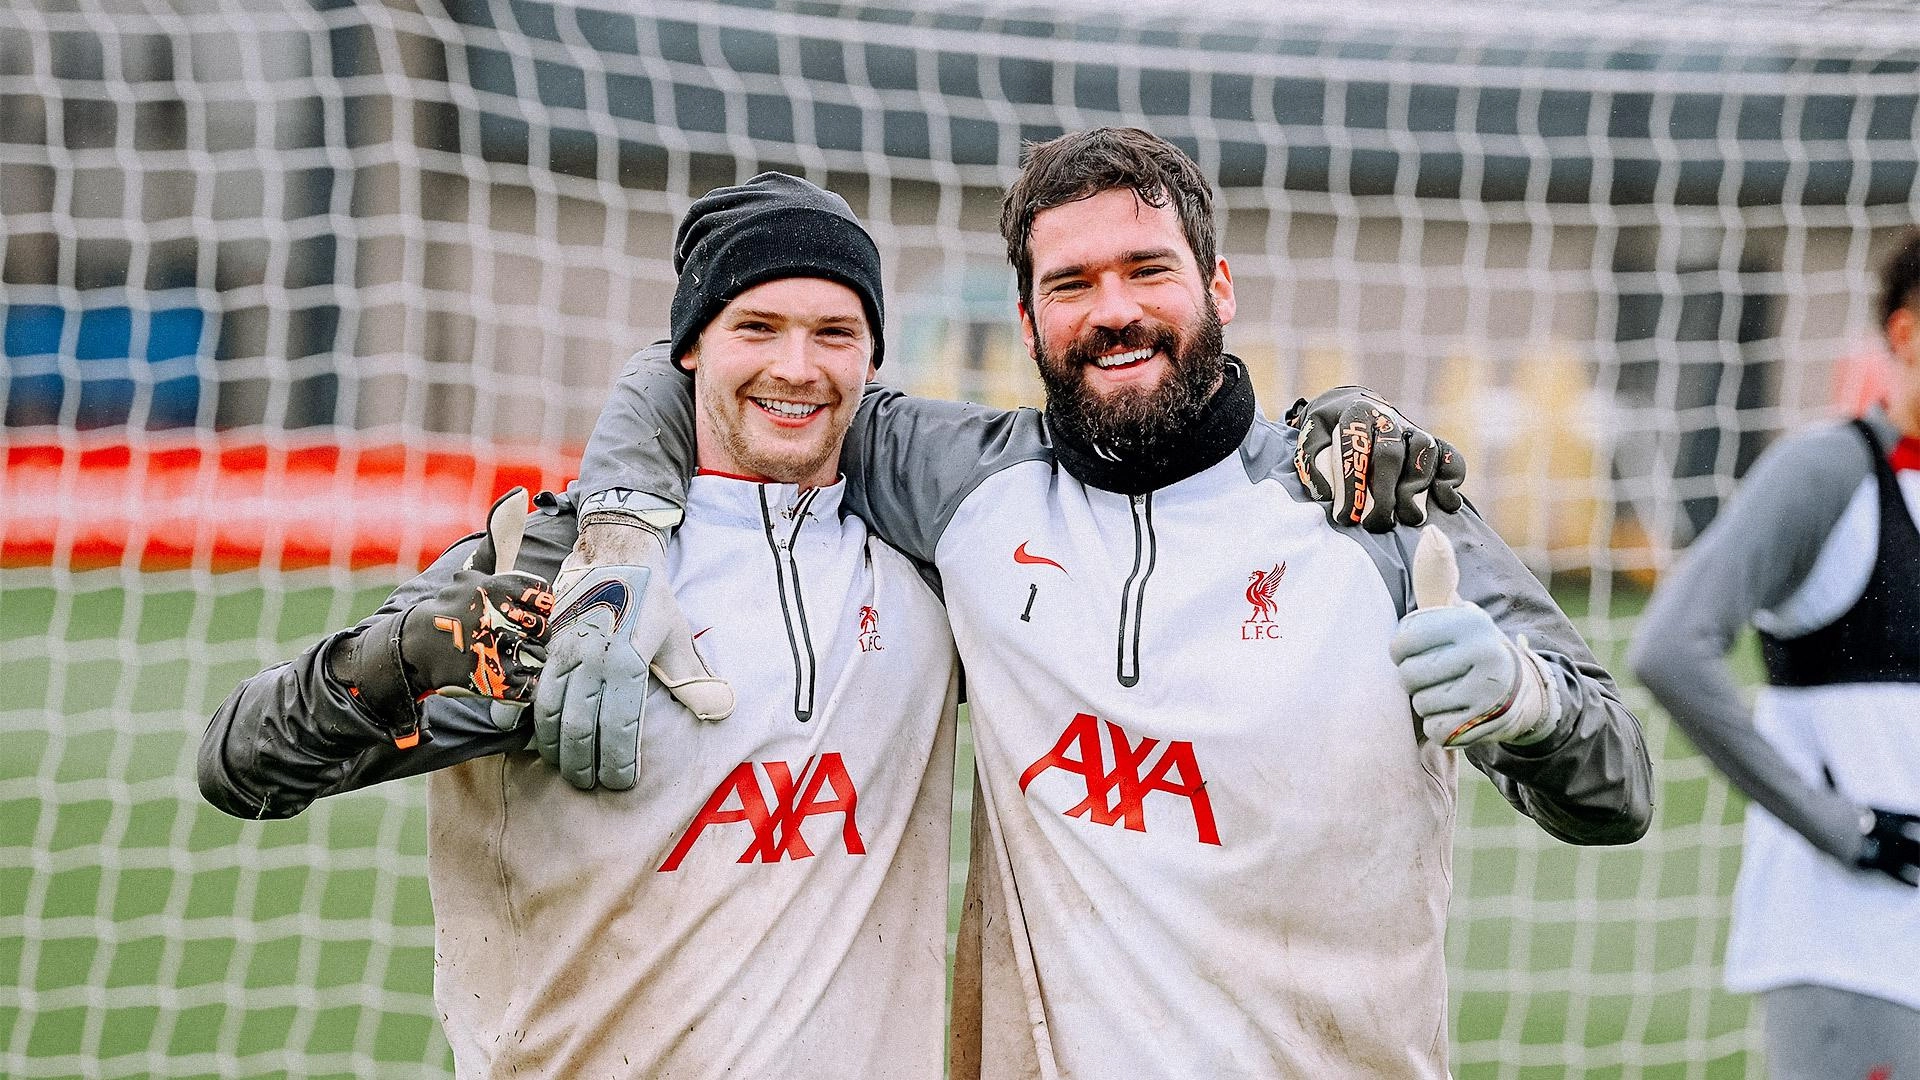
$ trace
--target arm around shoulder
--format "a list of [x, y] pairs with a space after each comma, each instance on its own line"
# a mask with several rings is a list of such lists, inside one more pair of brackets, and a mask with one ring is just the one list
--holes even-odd
[[688, 479], [696, 463], [692, 380], [687, 372], [671, 360], [667, 343], [659, 342], [633, 355], [613, 387], [591, 434], [574, 494], [585, 505], [611, 491], [643, 492], [678, 506], [685, 504]]
[[958, 505], [984, 478], [1016, 462], [1045, 455], [1046, 438], [1040, 414], [1030, 409], [1008, 411], [975, 404], [914, 396], [884, 384], [870, 383], [843, 448], [841, 466], [847, 481], [846, 504], [849, 511], [865, 520], [875, 534], [918, 561], [932, 563], [939, 540]]

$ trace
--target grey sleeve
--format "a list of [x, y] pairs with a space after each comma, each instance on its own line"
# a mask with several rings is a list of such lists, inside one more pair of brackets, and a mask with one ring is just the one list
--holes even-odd
[[1850, 863], [1861, 844], [1859, 808], [1834, 791], [1807, 783], [1757, 731], [1748, 705], [1724, 658], [1756, 612], [1775, 607], [1793, 594], [1812, 567], [1831, 530], [1872, 465], [1864, 442], [1847, 427], [1831, 427], [1791, 437], [1770, 448], [1753, 467], [1737, 494], [1658, 587], [1637, 629], [1628, 659], [1635, 674], [1700, 750], [1738, 789], [1822, 851]]
[[[1031, 409], [1008, 412], [972, 404], [916, 397], [880, 383], [869, 384], [843, 447], [841, 470], [848, 480], [845, 505], [883, 539], [914, 559], [930, 564], [940, 535], [958, 504], [986, 476], [1017, 461], [1043, 457], [1047, 451], [1043, 423]], [[581, 500], [611, 489], [640, 491], [684, 507], [688, 480], [697, 461], [691, 379], [669, 360], [664, 342], [637, 353], [616, 384], [590, 438], [575, 493]]]
[[617, 488], [648, 493], [685, 508], [688, 481], [697, 462], [692, 384], [689, 374], [671, 361], [667, 342], [658, 342], [633, 355], [613, 388], [590, 437], [573, 493], [580, 500]]
[[1521, 747], [1495, 743], [1477, 745], [1464, 751], [1468, 760], [1489, 777], [1505, 798], [1550, 834], [1569, 843], [1592, 845], [1629, 843], [1643, 836], [1652, 822], [1654, 779], [1640, 724], [1621, 699], [1617, 686], [1537, 579], [1470, 506], [1455, 514], [1436, 513], [1432, 519], [1452, 540], [1461, 571], [1459, 590], [1462, 598], [1483, 608], [1508, 636], [1526, 635], [1530, 647], [1549, 663], [1564, 712], [1560, 730], [1542, 743]]
[[[387, 734], [388, 726], [367, 713], [326, 671], [326, 652], [339, 638], [404, 610], [443, 587], [478, 542], [477, 535], [454, 545], [424, 572], [395, 591], [376, 613], [353, 628], [329, 635], [291, 660], [267, 669], [243, 682], [216, 710], [202, 738], [197, 768], [200, 791], [212, 805], [231, 815], [252, 819], [285, 818], [299, 814], [318, 798], [396, 778], [426, 773], [477, 757], [525, 748], [531, 735], [530, 718], [506, 733], [493, 727], [484, 701], [433, 696], [424, 701], [422, 742], [407, 750], [395, 747]], [[530, 521], [519, 567], [550, 579], [574, 540], [573, 516], [542, 513]]]
[[870, 384], [843, 450], [842, 467], [848, 481], [846, 500], [849, 510], [866, 521], [877, 534], [913, 559], [932, 564], [936, 547], [959, 504], [987, 477], [1020, 461], [1046, 459], [1049, 450], [1040, 414], [1028, 408], [1010, 412], [972, 404], [914, 397], [894, 388]]

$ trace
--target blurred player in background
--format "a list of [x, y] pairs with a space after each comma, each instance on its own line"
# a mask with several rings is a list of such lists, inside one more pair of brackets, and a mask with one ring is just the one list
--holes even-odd
[[[942, 1071], [956, 663], [944, 609], [916, 569], [846, 512], [838, 470], [841, 442], [878, 358], [882, 312], [878, 252], [844, 201], [805, 182], [783, 177], [696, 201], [679, 228], [681, 249], [693, 251], [674, 303], [696, 310], [684, 359], [700, 403], [698, 462], [682, 527], [659, 573], [700, 629], [698, 647], [731, 673], [740, 701], [725, 724], [706, 723], [733, 707], [699, 674], [651, 690], [640, 676], [597, 685], [648, 736], [648, 767], [626, 791], [584, 798], [531, 750], [523, 710], [431, 693], [448, 688], [520, 700], [536, 670], [545, 614], [527, 624], [528, 655], [501, 655], [508, 676], [497, 685], [470, 678], [476, 611], [502, 592], [542, 599], [543, 580], [481, 572], [513, 561], [523, 514], [501, 514], [489, 538], [464, 540], [392, 597], [378, 615], [243, 683], [214, 716], [201, 750], [201, 789], [218, 808], [245, 818], [292, 816], [321, 796], [429, 770], [429, 878], [437, 927], [435, 996], [461, 1077], [852, 1078], [938, 1077]], [[552, 621], [552, 635], [617, 634], [654, 654], [678, 612], [643, 599], [647, 582], [601, 572]], [[520, 566], [551, 576], [577, 536], [572, 504], [561, 495], [527, 522]], [[682, 622], [673, 648], [697, 667], [698, 656]]]
[[[1776, 444], [1756, 462], [1736, 496], [1659, 587], [1636, 633], [1630, 660], [1636, 673], [1708, 759], [1752, 800], [1725, 964], [1728, 989], [1764, 994], [1769, 1067], [1778, 1080], [1904, 1080], [1920, 1076], [1920, 798], [1920, 536], [1914, 508], [1920, 505], [1920, 232], [1913, 232], [1883, 267], [1879, 316], [1895, 364], [1888, 402], [1860, 419], [1796, 434]], [[1749, 622], [1759, 631], [1768, 683], [1749, 710], [1723, 658]]]
[[[1244, 364], [1222, 351], [1222, 329], [1236, 311], [1230, 274], [1215, 250], [1210, 186], [1173, 145], [1136, 128], [1071, 133], [1034, 149], [1002, 212], [1024, 334], [1047, 387], [1046, 411], [1005, 411], [870, 392], [847, 444], [848, 498], [879, 532], [939, 571], [967, 677], [979, 766], [971, 874], [954, 989], [954, 1077], [1446, 1077], [1445, 935], [1458, 749], [1554, 836], [1578, 843], [1622, 843], [1642, 835], [1651, 816], [1651, 772], [1637, 723], [1548, 594], [1448, 484], [1433, 483], [1438, 554], [1414, 559], [1420, 488], [1433, 481], [1444, 449], [1359, 393], [1307, 411], [1304, 432], [1259, 417]], [[639, 513], [667, 513], [684, 495], [698, 410], [660, 349], [631, 368], [597, 429], [580, 485], [603, 528], [635, 534], [606, 550], [657, 547]], [[617, 730], [620, 717], [575, 711], [578, 642], [555, 641], [534, 709], [585, 745], [595, 724]], [[1336, 530], [1312, 499], [1335, 488], [1310, 472], [1332, 438], [1347, 482], [1331, 518], [1397, 531]], [[1385, 458], [1390, 486], [1370, 482]]]

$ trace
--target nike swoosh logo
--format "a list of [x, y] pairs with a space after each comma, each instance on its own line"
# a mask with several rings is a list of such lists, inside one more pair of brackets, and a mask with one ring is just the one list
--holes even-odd
[[617, 579], [611, 579], [601, 583], [575, 600], [550, 622], [550, 635], [594, 607], [606, 607], [612, 614], [615, 627], [619, 627], [630, 602], [630, 591], [626, 583]]
[[1013, 553], [1013, 559], [1017, 564], [1038, 565], [1049, 565], [1066, 573], [1064, 566], [1049, 558], [1032, 554], [1027, 551], [1027, 542], [1022, 542]]
[[697, 641], [702, 636], [713, 628], [711, 626], [693, 634], [691, 640]]

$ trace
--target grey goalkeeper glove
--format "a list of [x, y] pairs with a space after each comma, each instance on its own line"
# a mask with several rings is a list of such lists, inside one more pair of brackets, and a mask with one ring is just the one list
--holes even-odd
[[696, 716], [709, 722], [727, 718], [735, 706], [731, 688], [711, 672], [696, 650], [686, 621], [673, 597], [668, 580], [664, 528], [678, 523], [678, 510], [655, 506], [651, 520], [621, 512], [610, 517], [583, 506], [581, 536], [561, 569], [546, 663], [534, 699], [534, 745], [575, 788], [631, 789], [636, 783], [645, 702], [650, 679], [656, 679]]
[[1337, 527], [1360, 525], [1373, 532], [1391, 531], [1398, 523], [1417, 527], [1426, 521], [1428, 503], [1447, 513], [1458, 512], [1463, 502], [1458, 490], [1465, 478], [1465, 461], [1455, 448], [1411, 423], [1382, 398], [1362, 386], [1340, 386], [1324, 392], [1310, 403], [1300, 398], [1288, 412], [1287, 422], [1300, 430], [1294, 462], [1297, 475], [1313, 498], [1328, 503], [1328, 521]]
[[1562, 710], [1555, 682], [1544, 661], [1528, 647], [1524, 637], [1511, 641], [1480, 606], [1462, 601], [1457, 593], [1458, 570], [1450, 541], [1434, 525], [1424, 528], [1414, 559], [1413, 582], [1418, 609], [1403, 617], [1389, 649], [1426, 737], [1449, 749], [1496, 741], [1520, 746], [1540, 742], [1556, 732]]
[[554, 598], [544, 578], [513, 570], [524, 530], [528, 502], [524, 488], [514, 488], [494, 504], [486, 534], [464, 567], [438, 593], [403, 610], [372, 621], [353, 634], [338, 638], [328, 651], [327, 672], [369, 716], [385, 727], [397, 746], [408, 749], [419, 742], [421, 730], [420, 700], [432, 694], [492, 698], [492, 719], [503, 731], [512, 727], [524, 702], [531, 700], [545, 655], [544, 646]]

